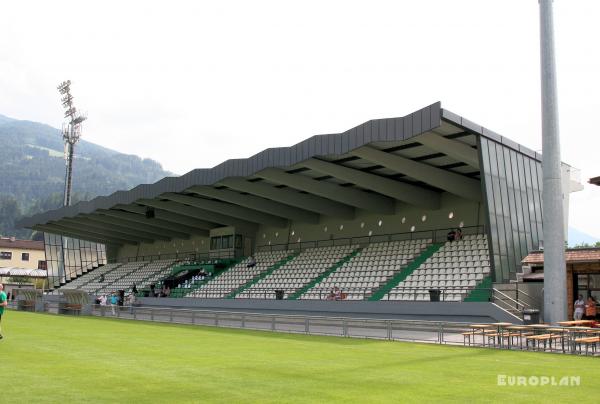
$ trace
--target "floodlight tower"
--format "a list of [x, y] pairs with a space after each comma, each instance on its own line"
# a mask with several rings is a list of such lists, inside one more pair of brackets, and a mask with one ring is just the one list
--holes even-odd
[[75, 144], [79, 141], [81, 134], [81, 123], [88, 118], [77, 111], [73, 103], [73, 97], [70, 92], [70, 88], [71, 82], [68, 80], [61, 83], [57, 88], [62, 96], [61, 102], [65, 110], [64, 117], [68, 120], [63, 125], [62, 132], [65, 145], [65, 154], [66, 170], [64, 196], [64, 206], [69, 206], [71, 202], [72, 176], [74, 150]]
[[554, 41], [552, 0], [538, 0], [540, 11], [541, 84], [542, 124], [542, 156], [543, 190], [542, 202], [543, 218], [544, 266], [544, 321], [553, 323], [566, 320], [568, 316], [567, 287], [567, 281], [565, 257], [565, 232], [563, 216], [563, 196], [561, 170], [560, 146]]

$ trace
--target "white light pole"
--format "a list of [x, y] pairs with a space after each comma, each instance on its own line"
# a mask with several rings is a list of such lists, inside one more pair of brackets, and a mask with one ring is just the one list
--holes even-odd
[[544, 321], [549, 322], [563, 321], [567, 319], [567, 284], [565, 256], [565, 244], [563, 214], [563, 196], [561, 178], [561, 166], [557, 95], [556, 84], [556, 68], [555, 63], [552, 0], [539, 0], [540, 12], [541, 85], [542, 125], [542, 136], [543, 198], [542, 204], [543, 214], [544, 278]]

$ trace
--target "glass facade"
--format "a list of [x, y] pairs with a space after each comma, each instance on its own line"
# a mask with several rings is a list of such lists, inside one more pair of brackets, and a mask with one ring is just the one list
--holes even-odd
[[542, 183], [541, 162], [506, 146], [484, 137], [480, 137], [480, 145], [482, 168], [482, 177], [488, 214], [488, 234], [490, 253], [494, 269], [494, 282], [506, 282], [515, 278], [515, 274], [520, 270], [520, 262], [530, 251], [538, 249], [542, 235], [542, 212], [541, 201]]
[[106, 264], [106, 254], [105, 245], [97, 243], [62, 236], [49, 233], [45, 233], [44, 237], [48, 277], [49, 285], [59, 286], [79, 276], [100, 265]]

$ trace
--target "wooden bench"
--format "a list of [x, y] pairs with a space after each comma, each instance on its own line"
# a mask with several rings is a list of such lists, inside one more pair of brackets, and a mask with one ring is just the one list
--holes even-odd
[[473, 337], [473, 344], [474, 342], [474, 338], [477, 336], [484, 336], [488, 334], [495, 333], [497, 332], [493, 330], [477, 330], [479, 331], [474, 331], [464, 332], [460, 334], [463, 336], [463, 344], [466, 345], [467, 338], [469, 342], [469, 347], [471, 344], [471, 337]]
[[552, 351], [552, 344], [554, 340], [558, 339], [563, 340], [564, 336], [560, 334], [542, 334], [540, 335], [535, 335], [526, 337], [526, 348], [529, 349], [529, 344], [530, 340], [534, 349], [536, 348], [536, 341], [539, 349], [541, 341], [544, 345], [544, 350], [546, 350], [547, 343]]
[[71, 314], [80, 314], [82, 309], [82, 304], [71, 303], [67, 303], [63, 306], [65, 310], [69, 310], [73, 313]]
[[533, 335], [533, 333], [531, 332], [522, 333], [518, 332], [511, 332], [507, 330], [506, 332], [492, 332], [486, 335], [488, 339], [488, 344], [493, 337], [494, 341], [497, 337], [499, 342], [501, 338], [502, 339], [506, 339], [509, 347], [511, 346], [514, 338], [518, 338], [520, 342], [521, 337]]
[[587, 356], [589, 347], [591, 346], [593, 354], [596, 350], [596, 346], [600, 341], [600, 336], [595, 336], [597, 337], [588, 337], [575, 339], [575, 343], [579, 345], [580, 347], [580, 352], [581, 350], [581, 345], [585, 345], [585, 353]]

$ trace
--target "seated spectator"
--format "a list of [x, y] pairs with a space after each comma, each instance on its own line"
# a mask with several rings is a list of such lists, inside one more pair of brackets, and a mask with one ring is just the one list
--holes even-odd
[[462, 239], [463, 237], [462, 230], [459, 228], [458, 228], [455, 233], [454, 240], [457, 241]]
[[334, 300], [335, 298], [335, 294], [334, 289], [331, 289], [328, 295], [327, 296], [326, 300]]
[[341, 290], [337, 287], [334, 288], [335, 294], [335, 300], [337, 301], [342, 300], [342, 294]]
[[451, 231], [447, 233], [447, 241], [451, 241], [450, 242], [454, 241], [456, 236], [456, 232], [455, 230], [451, 230]]
[[256, 259], [252, 256], [250, 256], [247, 265], [248, 269], [249, 268], [255, 267], [257, 262], [256, 263]]

